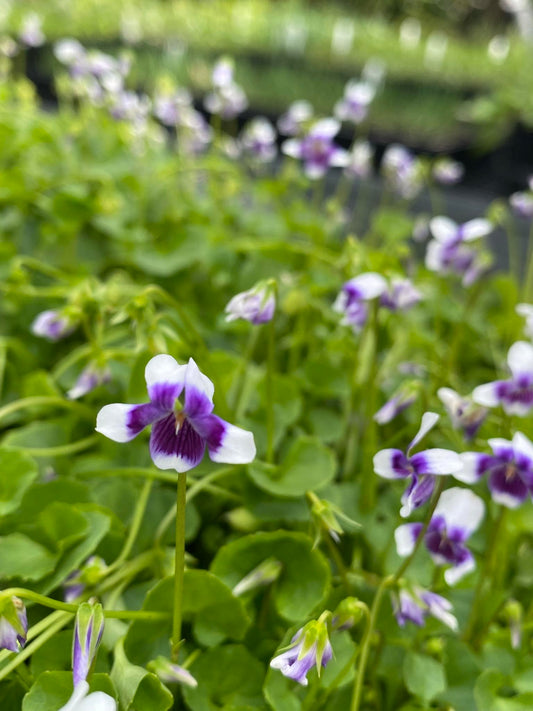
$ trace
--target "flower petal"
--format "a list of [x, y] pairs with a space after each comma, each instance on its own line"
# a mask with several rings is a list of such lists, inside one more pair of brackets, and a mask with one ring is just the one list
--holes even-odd
[[448, 244], [453, 242], [457, 239], [458, 229], [458, 225], [454, 221], [447, 217], [443, 216], [437, 216], [430, 220], [429, 226], [431, 232], [439, 244]]
[[427, 412], [423, 414], [419, 430], [409, 445], [407, 451], [408, 457], [410, 450], [414, 448], [422, 439], [435, 425], [440, 418], [440, 416], [436, 413], [431, 412]]
[[516, 472], [508, 476], [506, 471], [506, 467], [503, 465], [494, 470], [490, 476], [488, 484], [493, 500], [502, 505], [508, 508], [516, 508], [527, 500], [529, 493], [528, 487]]
[[483, 476], [486, 472], [492, 460], [491, 456], [486, 454], [471, 452], [466, 452], [459, 455], [463, 466], [460, 471], [453, 473], [454, 478], [464, 483], [471, 484], [477, 483]]
[[408, 523], [400, 526], [395, 530], [394, 534], [398, 556], [404, 557], [411, 554], [414, 549], [417, 539], [423, 528], [423, 523]]
[[400, 514], [404, 519], [411, 515], [412, 511], [424, 504], [431, 496], [433, 492], [435, 484], [435, 480], [433, 476], [419, 476], [414, 475], [410, 484], [402, 496], [401, 501], [403, 505], [400, 510]]
[[150, 454], [155, 465], [161, 469], [174, 469], [180, 473], [185, 472], [194, 467], [202, 460], [205, 449], [205, 440], [193, 427], [186, 418], [180, 423], [175, 414], [171, 414], [155, 423], [152, 429], [150, 440]]
[[302, 141], [298, 139], [289, 139], [284, 141], [281, 147], [282, 152], [286, 155], [290, 157], [298, 159], [301, 158], [302, 152]]
[[380, 476], [387, 479], [400, 479], [410, 476], [412, 472], [409, 467], [409, 463], [404, 453], [398, 449], [386, 449], [378, 452], [373, 458], [373, 462], [374, 472]]
[[164, 415], [164, 412], [151, 403], [135, 405], [120, 403], [105, 405], [99, 412], [97, 416], [96, 427], [96, 431], [113, 440], [122, 443], [130, 441], [140, 433], [147, 425], [151, 424]]
[[475, 388], [472, 393], [472, 397], [473, 401], [486, 407], [497, 407], [500, 403], [500, 398], [499, 394], [501, 383], [506, 381], [495, 381], [493, 382], [484, 384]]
[[533, 463], [533, 444], [524, 434], [520, 432], [516, 432], [513, 437], [512, 443], [514, 451], [523, 455], [529, 459]]
[[524, 373], [533, 373], [533, 345], [524, 341], [518, 341], [513, 344], [509, 350], [507, 360], [510, 369], [514, 377]]
[[358, 275], [347, 282], [343, 287], [356, 291], [360, 299], [369, 300], [381, 295], [387, 288], [387, 283], [385, 279], [381, 274], [374, 272], [369, 272]]
[[240, 428], [229, 423], [215, 415], [210, 415], [194, 421], [193, 426], [207, 442], [209, 455], [212, 461], [231, 464], [243, 464], [251, 462], [255, 458], [256, 450], [253, 433]]
[[490, 221], [483, 218], [476, 218], [463, 224], [461, 231], [463, 240], [467, 242], [474, 240], [487, 235], [493, 231], [494, 227]]
[[189, 418], [193, 419], [197, 417], [202, 417], [211, 413], [213, 409], [213, 404], [212, 400], [214, 392], [214, 386], [211, 380], [200, 371], [194, 360], [191, 357], [186, 367], [185, 382], [185, 405], [184, 410]]
[[151, 359], [147, 364], [145, 370], [145, 377], [149, 396], [152, 403], [163, 410], [170, 411], [173, 409], [175, 401], [182, 391], [185, 383], [185, 377], [187, 369], [187, 365], [179, 365], [172, 356], [164, 354], [160, 354]]
[[462, 463], [459, 454], [450, 450], [435, 448], [422, 451], [412, 456], [410, 461], [417, 474], [445, 475], [457, 473], [462, 469]]
[[434, 513], [434, 517], [442, 517], [445, 521], [448, 532], [453, 528], [460, 529], [465, 533], [465, 538], [478, 528], [484, 515], [485, 507], [484, 503], [480, 497], [476, 495], [468, 489], [457, 487], [453, 487], [443, 492], [440, 497]]
[[337, 134], [340, 129], [340, 123], [336, 119], [330, 118], [325, 118], [314, 123], [310, 130], [310, 134], [314, 136], [318, 135], [322, 137], [333, 138]]
[[475, 569], [476, 566], [474, 558], [470, 551], [466, 550], [462, 561], [457, 565], [447, 569], [444, 573], [444, 577], [447, 584], [451, 586], [458, 582], [463, 577], [468, 573]]

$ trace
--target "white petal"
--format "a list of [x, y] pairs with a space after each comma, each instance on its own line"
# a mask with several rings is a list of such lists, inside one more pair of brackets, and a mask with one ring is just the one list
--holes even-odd
[[79, 706], [80, 701], [86, 696], [89, 690], [89, 684], [85, 681], [80, 681], [76, 686], [70, 699], [59, 711], [75, 711]]
[[497, 450], [508, 449], [513, 448], [513, 443], [511, 440], [507, 440], [502, 438], [488, 438], [488, 443], [491, 448], [496, 455]]
[[428, 270], [438, 272], [442, 271], [443, 265], [443, 252], [444, 246], [435, 240], [431, 240], [427, 245], [425, 259], [425, 265]]
[[514, 343], [509, 350], [507, 360], [510, 369], [514, 377], [520, 374], [525, 373], [533, 373], [533, 345], [524, 341], [519, 341]]
[[152, 358], [147, 364], [145, 368], [145, 377], [148, 390], [153, 386], [159, 383], [180, 385], [183, 387], [187, 366], [178, 364], [176, 360], [171, 356], [166, 354], [161, 354]]
[[95, 430], [112, 440], [116, 442], [123, 443], [130, 441], [138, 434], [134, 432], [127, 426], [129, 415], [134, 405], [119, 403], [106, 405], [102, 408], [97, 415], [96, 426]]
[[432, 448], [414, 455], [413, 460], [416, 461], [418, 457], [424, 460], [426, 464], [423, 473], [437, 475], [443, 475], [454, 474], [461, 471], [463, 467], [459, 454], [450, 450], [437, 448]]
[[313, 135], [318, 134], [322, 136], [329, 137], [331, 138], [337, 134], [340, 128], [340, 123], [336, 119], [330, 118], [326, 118], [314, 123], [309, 134]]
[[462, 564], [449, 568], [445, 571], [444, 576], [445, 580], [448, 585], [453, 585], [459, 581], [463, 577], [468, 573], [475, 569], [476, 566], [474, 556], [466, 559]]
[[301, 140], [297, 139], [289, 139], [284, 141], [281, 147], [281, 149], [284, 154], [297, 159], [301, 158]]
[[517, 452], [525, 456], [533, 462], [533, 444], [524, 434], [520, 432], [516, 432], [513, 437], [512, 443], [515, 453]]
[[472, 393], [472, 397], [473, 401], [486, 407], [496, 407], [501, 403], [497, 393], [497, 389], [499, 384], [499, 381], [494, 382], [481, 385], [475, 388]]
[[398, 556], [404, 557], [411, 554], [415, 547], [416, 539], [414, 533], [420, 526], [421, 524], [411, 523], [401, 525], [395, 530], [394, 534]]
[[229, 423], [225, 423], [226, 427], [221, 443], [213, 452], [209, 448], [209, 455], [212, 461], [221, 463], [234, 464], [243, 464], [251, 462], [255, 458], [256, 452], [256, 448], [253, 433], [245, 430]]
[[449, 412], [455, 412], [458, 406], [462, 404], [463, 399], [457, 392], [450, 388], [443, 387], [438, 389], [437, 395]]
[[410, 450], [414, 448], [422, 439], [436, 424], [440, 417], [437, 413], [427, 412], [423, 414], [419, 430], [411, 442], [407, 450], [407, 454], [409, 455]]
[[337, 149], [331, 157], [330, 160], [330, 165], [336, 167], [344, 167], [349, 164], [350, 157], [348, 152], [342, 149]]
[[318, 179], [324, 176], [327, 170], [327, 167], [311, 162], [306, 162], [304, 166], [304, 172], [307, 177], [311, 179]]
[[396, 471], [393, 467], [393, 459], [399, 455], [404, 457], [403, 453], [400, 450], [391, 448], [382, 450], [375, 454], [373, 458], [373, 462], [374, 472], [380, 476], [387, 479], [396, 479], [405, 478], [406, 474], [402, 474]]
[[462, 529], [469, 535], [478, 528], [484, 515], [485, 507], [483, 500], [468, 489], [456, 487], [453, 487], [443, 492], [440, 497], [435, 511], [434, 516], [442, 516], [445, 520], [447, 528], [457, 527]]
[[533, 318], [533, 305], [525, 303], [520, 303], [515, 307], [516, 313], [527, 318]]
[[200, 371], [194, 360], [191, 357], [186, 367], [185, 378], [185, 386], [187, 387], [191, 386], [201, 393], [205, 395], [208, 399], [212, 401], [214, 390], [214, 386], [211, 380]]
[[437, 241], [442, 244], [447, 244], [454, 241], [456, 239], [458, 231], [458, 225], [454, 221], [447, 217], [443, 216], [437, 216], [430, 220], [429, 226], [431, 232]]
[[481, 218], [476, 218], [465, 223], [462, 227], [462, 233], [464, 241], [471, 241], [490, 234], [494, 228], [493, 224], [488, 220]]
[[73, 711], [116, 711], [117, 707], [115, 700], [104, 692], [98, 691], [90, 694], [77, 705]]
[[483, 454], [474, 452], [466, 452], [459, 455], [463, 466], [461, 470], [453, 474], [454, 478], [464, 483], [470, 484], [474, 484], [478, 482], [482, 476], [478, 471], [479, 460], [484, 456]]
[[362, 296], [365, 300], [369, 300], [381, 295], [387, 288], [387, 283], [384, 277], [378, 273], [372, 272], [368, 272], [359, 275], [350, 280], [347, 284], [351, 284], [361, 292]]

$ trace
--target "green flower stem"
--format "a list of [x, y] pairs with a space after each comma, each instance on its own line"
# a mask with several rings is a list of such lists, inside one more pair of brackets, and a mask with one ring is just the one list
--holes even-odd
[[413, 560], [424, 538], [444, 486], [445, 477], [439, 477], [423, 527], [417, 539], [412, 552], [403, 562], [394, 574], [383, 578], [376, 592], [370, 611], [370, 615], [361, 646], [361, 656], [355, 679], [350, 711], [359, 711], [366, 667], [370, 650], [371, 642], [384, 593], [390, 587], [396, 584], [403, 575]]
[[274, 460], [274, 383], [275, 361], [275, 322], [276, 318], [275, 313], [268, 326], [267, 366], [266, 383], [267, 409], [267, 443], [266, 460], [270, 465]]
[[58, 397], [46, 396], [33, 396], [14, 401], [9, 403], [0, 409], [0, 420], [5, 417], [15, 412], [29, 408], [39, 406], [61, 407], [67, 409], [73, 410], [79, 414], [87, 417], [93, 420], [94, 414], [92, 409], [76, 401], [63, 399]]
[[474, 640], [479, 615], [479, 611], [483, 606], [483, 598], [493, 579], [496, 562], [498, 558], [497, 554], [499, 546], [498, 545], [505, 519], [507, 509], [500, 505], [498, 514], [491, 529], [490, 539], [488, 544], [487, 551], [483, 567], [480, 573], [474, 593], [469, 619], [463, 637], [464, 641], [470, 642]]
[[136, 539], [145, 514], [146, 508], [153, 484], [153, 480], [147, 479], [144, 484], [136, 505], [131, 525], [128, 536], [118, 557], [109, 568], [109, 572], [121, 567], [124, 562], [128, 559]]
[[103, 470], [89, 470], [76, 473], [77, 478], [109, 477], [134, 478], [144, 478], [169, 483], [175, 485], [177, 484], [177, 474], [172, 474], [167, 471], [138, 467], [119, 467], [115, 468], [107, 468]]
[[188, 340], [191, 341], [191, 335], [195, 345], [204, 352], [207, 351], [204, 340], [197, 329], [193, 321], [189, 316], [186, 310], [182, 305], [163, 289], [159, 286], [151, 285], [146, 289], [144, 293], [153, 293], [160, 298], [160, 300], [173, 308], [182, 322]]
[[176, 509], [175, 569], [174, 576], [175, 576], [173, 610], [173, 625], [171, 643], [171, 656], [173, 661], [177, 661], [181, 642], [182, 608], [184, 571], [185, 557], [185, 524], [186, 502], [186, 473], [180, 473], [178, 476]]
[[238, 371], [236, 379], [237, 383], [233, 405], [232, 407], [236, 420], [239, 421], [243, 415], [246, 404], [247, 382], [250, 371], [250, 365], [257, 342], [260, 331], [258, 327], [252, 325], [247, 344], [244, 352], [243, 359]]
[[526, 264], [527, 270], [523, 293], [523, 299], [529, 303], [533, 297], [533, 221], [532, 219], [530, 226], [528, 242], [528, 248]]
[[324, 537], [325, 541], [341, 577], [347, 595], [351, 594], [351, 585], [348, 576], [348, 572], [340, 553], [330, 536], [327, 533]]
[[102, 582], [98, 583], [95, 589], [96, 596], [99, 597], [104, 593], [114, 588], [126, 579], [132, 579], [141, 571], [152, 566], [154, 562], [154, 552], [150, 551], [141, 554], [128, 562], [123, 564], [120, 569], [110, 575], [105, 577]]
[[[508, 255], [509, 267], [510, 275], [515, 278], [519, 285], [521, 281], [521, 269], [519, 253], [519, 242], [514, 219], [509, 215], [507, 215], [504, 224], [507, 237]], [[526, 262], [527, 265], [530, 262]]]
[[21, 267], [24, 266], [37, 272], [55, 279], [64, 280], [64, 274], [58, 269], [49, 264], [44, 263], [36, 259], [26, 255], [22, 255], [16, 258], [16, 264]]
[[96, 444], [98, 440], [98, 435], [90, 435], [90, 436], [76, 442], [65, 445], [61, 445], [53, 447], [35, 448], [25, 447], [25, 452], [35, 457], [53, 457], [66, 456], [89, 448]]

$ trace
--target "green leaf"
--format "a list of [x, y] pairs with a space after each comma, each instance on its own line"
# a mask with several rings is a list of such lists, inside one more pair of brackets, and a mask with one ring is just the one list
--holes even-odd
[[36, 479], [38, 472], [36, 464], [34, 460], [23, 452], [15, 449], [10, 450], [1, 447], [0, 452], [0, 516], [5, 516], [18, 508], [26, 491]]
[[14, 533], [0, 538], [0, 579], [20, 578], [22, 580], [33, 581], [41, 579], [53, 570], [57, 560], [57, 556], [35, 541], [20, 533]]
[[3, 446], [25, 449], [52, 447], [63, 445], [69, 443], [70, 428], [66, 420], [54, 422], [50, 421], [44, 422], [36, 421], [13, 430], [7, 433], [2, 442]]
[[[28, 693], [24, 697], [21, 711], [57, 711], [66, 703], [73, 693], [73, 678], [71, 672], [57, 671], [46, 671], [40, 674]], [[116, 693], [110, 678], [105, 674], [92, 674], [90, 681], [90, 693], [94, 691], [102, 691], [115, 698]]]
[[511, 682], [510, 678], [505, 675], [498, 669], [486, 669], [477, 679], [474, 689], [474, 695], [477, 708], [481, 711], [527, 711], [533, 708], [533, 693], [529, 692], [520, 694], [516, 694]]
[[[232, 711], [249, 708], [266, 710], [261, 691], [265, 670], [262, 664], [242, 645], [229, 645], [209, 650], [201, 655], [192, 665], [190, 671], [198, 682], [198, 688], [183, 687], [183, 694], [188, 707], [193, 711], [212, 711], [217, 708]], [[293, 711], [289, 707], [286, 711]]]
[[300, 621], [310, 616], [315, 609], [319, 607], [328, 592], [331, 574], [329, 565], [320, 551], [313, 548], [313, 541], [305, 534], [279, 531], [252, 534], [231, 542], [220, 549], [211, 566], [211, 571], [232, 588], [246, 575], [267, 558], [273, 558], [282, 562], [282, 570], [279, 577], [272, 586], [272, 595], [279, 614], [289, 621]]
[[279, 496], [292, 497], [303, 496], [307, 490], [318, 490], [328, 484], [334, 478], [336, 462], [333, 452], [316, 438], [301, 435], [293, 444], [279, 467], [274, 467], [258, 462], [251, 464], [247, 469], [249, 476], [256, 485], [268, 492]]
[[50, 547], [60, 552], [63, 552], [86, 535], [89, 524], [85, 516], [68, 504], [60, 502], [56, 502], [51, 504], [39, 515], [38, 524], [44, 535], [44, 539]]
[[[185, 570], [182, 609], [183, 619], [191, 621], [194, 635], [201, 644], [212, 647], [225, 639], [241, 640], [249, 624], [249, 620], [242, 601], [232, 595], [231, 590], [213, 574], [202, 570]], [[146, 596], [143, 609], [170, 613], [167, 621], [133, 621], [125, 638], [125, 650], [128, 657], [137, 663], [144, 664], [159, 655], [168, 655], [171, 630], [171, 621], [174, 581], [174, 577], [169, 577], [156, 584]]]
[[427, 704], [446, 689], [446, 680], [443, 665], [431, 657], [424, 655], [409, 652], [405, 658], [403, 668], [403, 675], [406, 686], [409, 691]]
[[124, 711], [166, 711], [171, 708], [174, 702], [172, 694], [160, 681], [156, 675], [148, 672], [142, 667], [134, 665], [127, 659], [123, 646], [123, 642], [119, 641], [114, 650], [114, 662], [111, 674], [111, 678], [117, 689], [120, 706]]

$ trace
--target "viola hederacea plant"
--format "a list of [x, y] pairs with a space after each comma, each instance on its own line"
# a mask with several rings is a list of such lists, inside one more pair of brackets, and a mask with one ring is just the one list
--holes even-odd
[[[345, 30], [343, 43], [330, 37], [336, 23], [317, 23], [318, 7], [294, 24], [295, 3], [272, 15], [266, 0], [236, 8], [230, 41], [240, 56], [212, 62], [204, 52], [206, 37], [222, 48], [226, 25], [221, 3], [182, 3], [145, 12], [143, 3], [106, 14], [106, 31], [124, 37], [127, 51], [79, 38], [92, 36], [91, 12], [103, 33], [102, 8], [86, 0], [82, 19], [52, 0], [19, 38], [27, 13], [9, 2], [2, 12], [6, 38], [0, 38], [2, 267], [0, 274], [0, 695], [2, 711], [203, 711], [208, 708], [321, 711], [480, 710], [530, 708], [533, 454], [533, 238], [525, 245], [531, 210], [526, 167], [516, 165], [516, 192], [465, 203], [461, 191], [476, 180], [464, 145], [460, 163], [442, 152], [452, 139], [423, 131], [425, 101], [405, 101], [389, 123], [400, 76], [424, 74], [443, 127], [448, 115], [461, 115], [461, 141], [468, 142], [467, 107], [447, 107], [458, 71], [465, 64], [475, 91], [474, 39], [455, 56], [460, 38], [436, 39], [418, 29], [387, 35], [387, 76], [380, 56], [366, 63], [359, 80], [340, 76], [356, 48], [361, 65], [382, 34]], [[499, 111], [500, 91], [473, 136], [493, 137], [491, 116], [515, 116], [527, 110], [509, 89], [516, 73], [527, 86], [526, 53], [510, 31], [509, 64], [483, 47], [483, 93], [505, 82], [505, 111]], [[58, 104], [42, 106], [32, 83], [36, 60], [54, 88]], [[292, 58], [280, 75], [275, 62], [258, 62], [270, 42]], [[445, 46], [446, 92], [439, 92], [435, 48]], [[157, 72], [158, 33], [165, 30], [165, 72]], [[292, 77], [331, 54], [308, 82]], [[398, 131], [404, 111], [409, 112], [409, 132]], [[54, 37], [53, 51], [41, 42], [40, 32]], [[271, 102], [288, 80], [285, 102]], [[255, 61], [245, 57], [252, 41]]]

